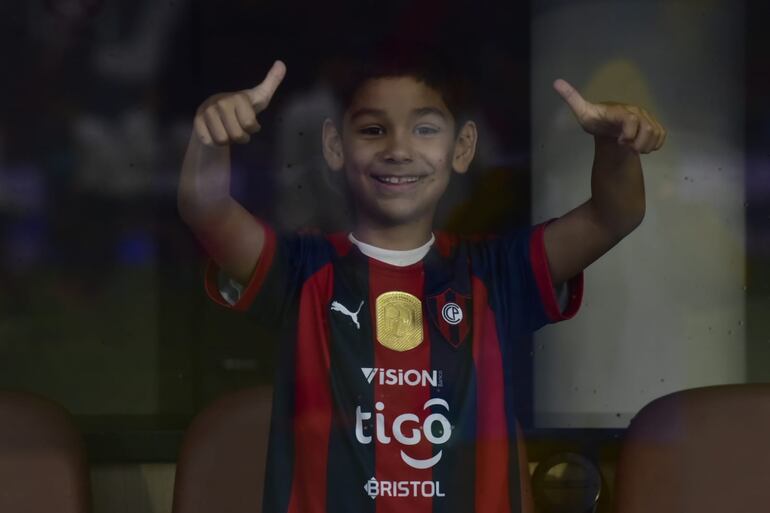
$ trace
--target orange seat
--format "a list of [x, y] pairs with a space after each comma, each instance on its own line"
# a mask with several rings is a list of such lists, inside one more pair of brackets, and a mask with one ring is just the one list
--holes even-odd
[[[261, 511], [261, 507], [272, 399], [272, 389], [265, 387], [253, 387], [229, 393], [210, 405], [195, 418], [185, 435], [177, 467], [172, 513], [257, 513]], [[518, 424], [520, 464], [524, 494], [524, 513], [534, 513], [526, 452]]]
[[623, 441], [616, 474], [615, 509], [618, 513], [762, 513], [770, 511], [770, 465], [766, 460], [770, 455], [770, 384], [743, 384], [704, 387], [677, 392], [657, 399], [646, 406], [634, 417]]
[[210, 405], [195, 418], [186, 432], [177, 464], [172, 513], [253, 513], [261, 511], [261, 506], [272, 398], [272, 388], [252, 387], [227, 394]]
[[58, 404], [39, 396], [27, 393], [0, 391], [0, 513], [86, 513], [91, 510], [89, 469], [83, 441], [68, 412]]

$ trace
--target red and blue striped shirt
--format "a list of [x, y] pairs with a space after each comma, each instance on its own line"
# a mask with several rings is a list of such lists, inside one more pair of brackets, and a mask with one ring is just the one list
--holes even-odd
[[[512, 362], [515, 341], [545, 325], [573, 317], [579, 309], [583, 291], [583, 272], [568, 280], [568, 305], [560, 309], [550, 277], [543, 239], [544, 223], [497, 237], [467, 241], [440, 231], [426, 256], [415, 264], [399, 267], [366, 256], [344, 235], [293, 234], [277, 236], [267, 225], [265, 247], [251, 279], [236, 302], [232, 305], [219, 294], [217, 266], [211, 264], [207, 271], [207, 292], [219, 303], [283, 327], [276, 373], [263, 506], [264, 513], [505, 513], [521, 511], [521, 497], [515, 422]], [[418, 300], [422, 342], [408, 350], [392, 350], [378, 331], [377, 298], [393, 291], [407, 293]]]

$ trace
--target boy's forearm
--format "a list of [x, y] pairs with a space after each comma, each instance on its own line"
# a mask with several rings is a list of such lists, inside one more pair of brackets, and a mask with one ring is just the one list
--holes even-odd
[[595, 152], [592, 170], [590, 199], [546, 226], [544, 240], [552, 281], [556, 284], [575, 276], [608, 251], [642, 222], [645, 212], [645, 194], [640, 155], [659, 149], [665, 141], [666, 131], [654, 116], [641, 107], [615, 102], [593, 103], [585, 100], [576, 89], [563, 79], [556, 79], [554, 87], [570, 108], [584, 131], [594, 136]]
[[178, 193], [178, 209], [182, 218], [205, 248], [209, 255], [227, 275], [244, 285], [249, 281], [260, 255], [265, 241], [264, 227], [230, 195], [230, 150], [228, 146], [209, 146], [202, 143], [197, 135], [193, 133], [183, 162]]
[[599, 137], [595, 136], [595, 152], [592, 170], [591, 185], [592, 196], [590, 202], [595, 209], [600, 222], [619, 239], [631, 232], [642, 222], [645, 211], [645, 192], [640, 155], [626, 146], [619, 145], [615, 139]]
[[244, 144], [249, 142], [251, 135], [261, 130], [256, 116], [267, 107], [275, 91], [285, 75], [285, 64], [276, 60], [262, 83], [252, 88], [215, 94], [206, 99], [198, 108], [192, 124], [193, 129], [181, 170], [177, 201], [180, 215], [207, 250], [209, 255], [227, 275], [244, 285], [249, 281], [259, 259], [266, 241], [266, 231], [263, 225], [230, 195], [230, 145], [234, 143]]
[[230, 190], [230, 150], [228, 146], [220, 146], [214, 147], [204, 145], [194, 133], [191, 136], [182, 166], [177, 198], [180, 215], [193, 229], [197, 227], [204, 228], [209, 221], [216, 218], [233, 201]]

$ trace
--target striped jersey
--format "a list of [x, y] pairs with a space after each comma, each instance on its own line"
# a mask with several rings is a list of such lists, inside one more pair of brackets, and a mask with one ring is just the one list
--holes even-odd
[[436, 231], [435, 242], [421, 261], [400, 267], [365, 256], [344, 234], [277, 234], [265, 224], [265, 245], [252, 277], [234, 304], [227, 301], [219, 291], [220, 270], [210, 261], [206, 274], [206, 290], [213, 301], [283, 327], [276, 372], [263, 504], [264, 513], [505, 513], [521, 511], [521, 497], [512, 368], [515, 341], [543, 326], [575, 316], [583, 294], [583, 272], [567, 281], [568, 302], [564, 310], [558, 305], [546, 258], [543, 234], [547, 222], [496, 237], [467, 239]]

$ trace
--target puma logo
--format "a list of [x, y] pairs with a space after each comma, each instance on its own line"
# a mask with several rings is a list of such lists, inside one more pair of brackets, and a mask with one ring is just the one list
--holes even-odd
[[350, 317], [353, 321], [358, 329], [360, 329], [360, 325], [358, 319], [358, 315], [365, 301], [361, 301], [361, 302], [358, 308], [355, 312], [352, 312], [343, 305], [337, 301], [333, 301], [331, 305], [331, 310], [339, 312], [345, 315]]

